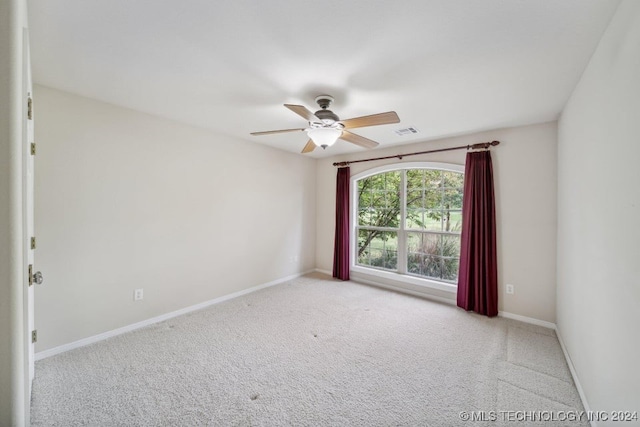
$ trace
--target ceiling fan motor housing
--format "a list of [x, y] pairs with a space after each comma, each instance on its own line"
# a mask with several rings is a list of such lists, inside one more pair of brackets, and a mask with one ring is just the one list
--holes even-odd
[[339, 117], [334, 113], [330, 110], [322, 109], [324, 110], [319, 110], [314, 113], [316, 117], [317, 117], [325, 123], [331, 123], [339, 121]]
[[315, 98], [316, 103], [320, 106], [321, 109], [315, 112], [315, 116], [319, 118], [324, 124], [329, 125], [339, 121], [339, 117], [328, 108], [334, 100], [334, 98], [328, 95], [321, 95]]

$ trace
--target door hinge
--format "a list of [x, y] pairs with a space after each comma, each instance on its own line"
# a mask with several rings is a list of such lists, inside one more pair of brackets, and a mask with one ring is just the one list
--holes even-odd
[[37, 341], [37, 330], [33, 330], [31, 333], [31, 341], [32, 343], [36, 343]]
[[32, 250], [35, 250], [36, 248], [36, 239], [35, 237], [31, 237], [30, 245]]
[[32, 142], [30, 146], [31, 155], [35, 155], [36, 153], [36, 146], [35, 142]]
[[33, 119], [33, 102], [31, 97], [28, 97], [27, 106], [28, 107], [27, 116], [28, 119], [31, 120]]

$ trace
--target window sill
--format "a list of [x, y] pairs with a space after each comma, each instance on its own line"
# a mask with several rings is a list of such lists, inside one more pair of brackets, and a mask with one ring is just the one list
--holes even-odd
[[440, 300], [447, 303], [451, 303], [455, 304], [457, 289], [456, 285], [425, 279], [415, 277], [394, 272], [384, 271], [366, 268], [358, 266], [351, 266], [351, 275], [353, 280], [374, 285], [378, 285], [387, 288], [423, 297]]

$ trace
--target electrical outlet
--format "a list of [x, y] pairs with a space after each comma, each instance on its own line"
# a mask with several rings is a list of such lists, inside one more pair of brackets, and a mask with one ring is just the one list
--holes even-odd
[[514, 285], [510, 284], [507, 284], [506, 287], [506, 293], [509, 294], [514, 294]]
[[143, 289], [135, 289], [134, 294], [134, 301], [138, 301], [143, 299]]

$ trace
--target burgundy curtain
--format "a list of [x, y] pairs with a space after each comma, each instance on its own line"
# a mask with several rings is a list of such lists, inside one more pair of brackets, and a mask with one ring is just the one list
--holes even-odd
[[461, 249], [458, 281], [457, 304], [461, 308], [492, 317], [498, 315], [497, 270], [495, 209], [492, 164], [490, 151], [467, 152], [464, 181], [463, 210], [463, 223], [461, 235]]
[[349, 258], [349, 235], [350, 231], [349, 218], [350, 167], [344, 167], [337, 170], [336, 201], [335, 233], [333, 277], [343, 280], [349, 280], [350, 261]]

